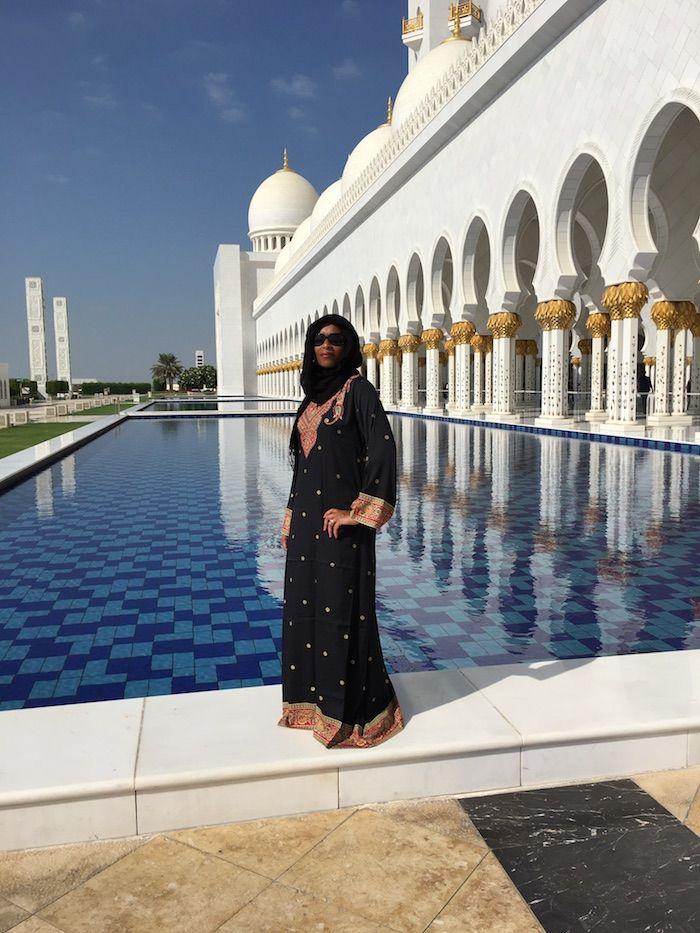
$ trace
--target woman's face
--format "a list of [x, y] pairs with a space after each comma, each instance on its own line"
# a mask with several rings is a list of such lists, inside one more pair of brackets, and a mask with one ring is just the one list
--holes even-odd
[[[315, 357], [318, 365], [324, 368], [330, 368], [338, 365], [343, 357], [345, 350], [345, 343], [335, 347], [327, 338], [321, 345], [314, 345]], [[317, 340], [320, 339], [320, 335], [343, 334], [342, 329], [334, 324], [327, 324], [318, 333]]]

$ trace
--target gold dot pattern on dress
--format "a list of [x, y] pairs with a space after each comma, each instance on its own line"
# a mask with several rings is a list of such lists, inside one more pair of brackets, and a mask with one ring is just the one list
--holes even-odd
[[334, 562], [330, 562], [330, 567], [335, 567], [335, 563]]
[[318, 540], [320, 537], [321, 536], [317, 533], [316, 532], [315, 537]]
[[306, 642], [308, 643], [306, 643], [306, 648], [309, 649], [311, 648], [311, 643]]
[[325, 610], [327, 613], [330, 612], [330, 607], [325, 607]]
[[316, 492], [317, 495], [321, 495], [321, 490], [319, 489], [317, 489]]
[[319, 695], [318, 698], [319, 701], [323, 701], [323, 696], [321, 695]]
[[384, 434], [384, 439], [388, 440], [389, 439], [389, 435]]
[[322, 446], [321, 445], [317, 445], [317, 449], [320, 450], [322, 449]]
[[349, 639], [349, 634], [345, 633], [343, 636], [344, 639]]
[[295, 670], [296, 668], [297, 667], [293, 664], [291, 664], [290, 667], [291, 670]]
[[352, 588], [348, 588], [348, 593], [351, 594], [352, 594], [353, 590]]
[[325, 650], [322, 652], [324, 657], [326, 657], [328, 656], [328, 652]]
[[313, 686], [310, 686], [310, 691], [314, 692], [316, 690], [315, 686], [311, 685]]
[[307, 604], [307, 600], [306, 599], [302, 599], [302, 603], [305, 605]]
[[365, 620], [365, 616], [361, 614], [359, 618], [361, 618], [359, 619], [363, 621]]
[[302, 517], [306, 517], [306, 512], [304, 511], [302, 511]]
[[336, 474], [336, 479], [340, 479], [341, 477], [341, 475], [340, 474]]
[[344, 680], [340, 680], [339, 683], [342, 687], [343, 686], [345, 685], [345, 681]]
[[304, 555], [300, 555], [300, 560], [304, 561], [305, 560], [305, 556]]

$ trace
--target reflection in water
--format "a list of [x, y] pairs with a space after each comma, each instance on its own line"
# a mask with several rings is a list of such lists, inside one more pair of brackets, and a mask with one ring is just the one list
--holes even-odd
[[[278, 681], [283, 565], [279, 533], [291, 481], [287, 450], [291, 419], [273, 416], [262, 418], [137, 420], [107, 434], [0, 496], [0, 644], [7, 645], [0, 694], [11, 704], [46, 697], [91, 699]], [[396, 671], [700, 647], [700, 601], [695, 563], [700, 549], [700, 461], [696, 457], [391, 415], [399, 455], [399, 497], [394, 517], [378, 536], [378, 609], [387, 664]], [[42, 651], [51, 656], [64, 651], [71, 661], [64, 672], [54, 659], [44, 671]], [[21, 669], [27, 658], [32, 675]]]

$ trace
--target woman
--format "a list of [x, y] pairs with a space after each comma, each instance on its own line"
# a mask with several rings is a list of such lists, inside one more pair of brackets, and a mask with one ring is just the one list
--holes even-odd
[[331, 313], [311, 323], [306, 335], [301, 381], [305, 396], [297, 413], [290, 437], [290, 457], [295, 471], [282, 529], [282, 545], [286, 550], [283, 625], [283, 711], [279, 725], [310, 730], [327, 747], [368, 747], [382, 742], [403, 728], [403, 716], [382, 657], [375, 608], [375, 532], [392, 516], [396, 499], [396, 448], [391, 428], [374, 386], [357, 372], [362, 360], [357, 332], [345, 318]]

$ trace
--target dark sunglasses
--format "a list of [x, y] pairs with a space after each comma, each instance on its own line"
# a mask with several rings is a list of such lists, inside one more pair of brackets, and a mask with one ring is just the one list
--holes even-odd
[[346, 341], [345, 335], [341, 333], [335, 333], [327, 334], [319, 333], [315, 335], [313, 343], [314, 347], [321, 347], [327, 339], [333, 347], [340, 347], [345, 345]]

